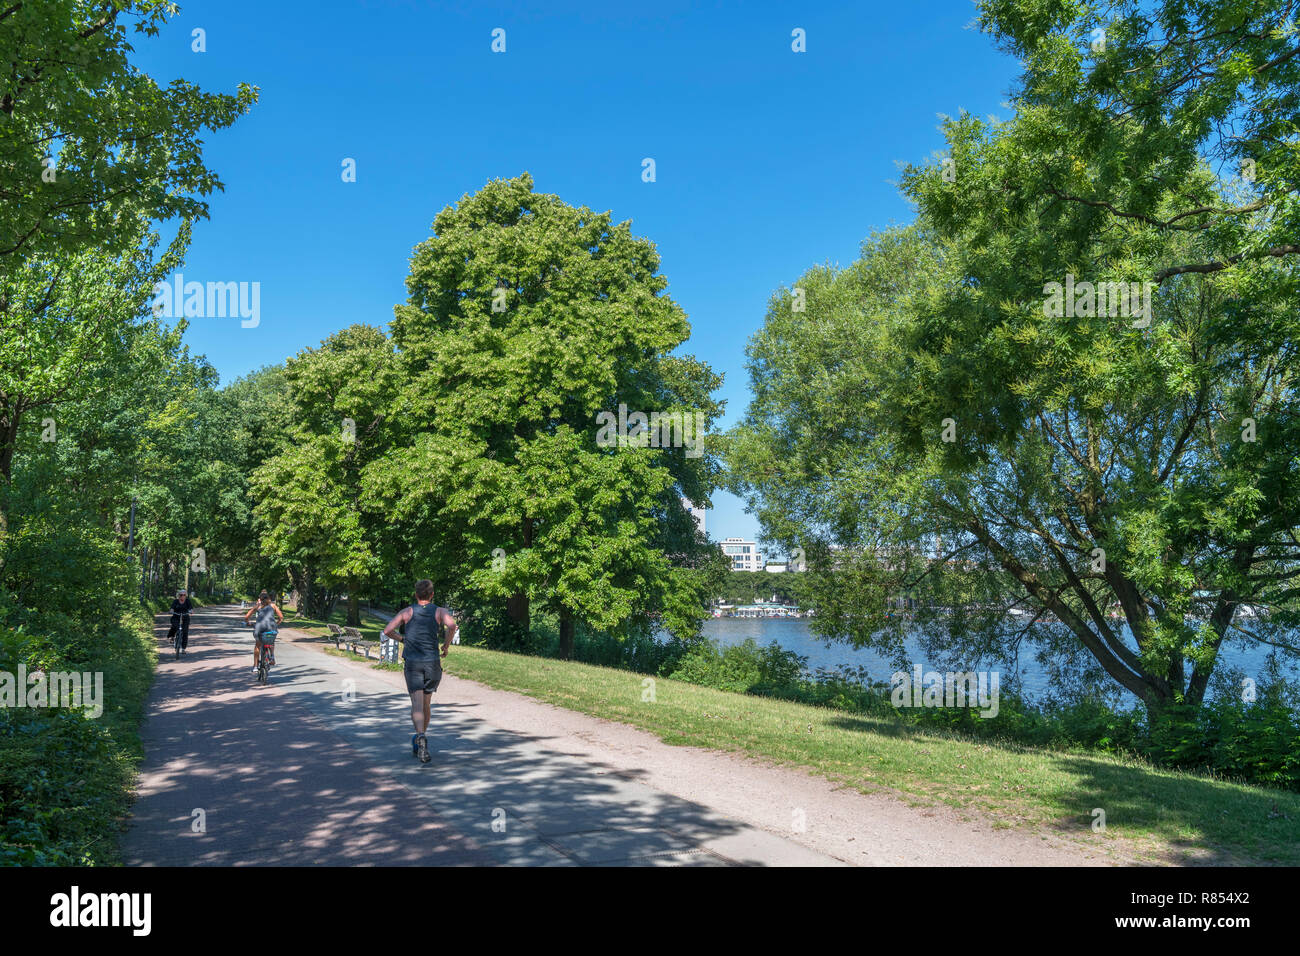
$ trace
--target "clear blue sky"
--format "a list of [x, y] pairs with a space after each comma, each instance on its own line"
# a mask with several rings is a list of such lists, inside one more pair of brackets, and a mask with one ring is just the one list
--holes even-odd
[[[428, 0], [182, 0], [182, 9], [157, 38], [134, 37], [137, 64], [162, 82], [181, 76], [211, 90], [232, 91], [239, 80], [259, 86], [262, 101], [232, 128], [209, 136], [204, 156], [227, 186], [211, 200], [212, 220], [199, 224], [184, 271], [187, 280], [261, 282], [261, 323], [242, 329], [238, 319], [194, 319], [187, 337], [193, 351], [206, 355], [227, 382], [265, 364], [276, 363], [354, 322], [385, 325], [403, 299], [410, 250], [428, 236], [434, 214], [491, 179], [531, 172], [538, 190], [632, 221], [634, 232], [656, 242], [671, 294], [692, 320], [691, 352], [725, 375], [726, 426], [742, 415], [749, 397], [744, 345], [761, 323], [769, 295], [816, 263], [850, 264], [869, 231], [913, 218], [896, 189], [900, 163], [922, 161], [941, 148], [940, 114], [1008, 115], [1004, 103], [1018, 67], [971, 26], [976, 10], [967, 0], [819, 4], [737, 3], [435, 3]], [[756, 536], [759, 526], [734, 497], [719, 492], [707, 521], [711, 537]], [[642, 158], [655, 158], [658, 182], [642, 183]], [[791, 52], [791, 30], [806, 30], [807, 53]], [[342, 182], [343, 158], [357, 161], [357, 183]], [[491, 52], [492, 30], [506, 30], [506, 53]], [[205, 29], [207, 52], [191, 52], [193, 29]]]

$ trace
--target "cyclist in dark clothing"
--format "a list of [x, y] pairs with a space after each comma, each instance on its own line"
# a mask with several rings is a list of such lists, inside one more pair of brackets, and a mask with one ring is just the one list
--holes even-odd
[[[412, 704], [411, 718], [416, 732], [412, 737], [412, 750], [422, 763], [429, 763], [430, 757], [425, 734], [430, 721], [432, 696], [442, 678], [441, 657], [446, 655], [459, 625], [449, 610], [432, 604], [433, 583], [425, 578], [415, 585], [415, 604], [399, 611], [384, 628], [383, 635], [387, 638], [403, 642], [404, 673]], [[443, 634], [442, 646], [439, 652], [438, 641], [440, 629]]]
[[170, 628], [168, 634], [168, 641], [174, 639], [179, 628], [181, 636], [181, 650], [183, 654], [186, 649], [188, 642], [188, 632], [190, 616], [193, 606], [185, 590], [180, 590], [177, 594], [171, 608]]

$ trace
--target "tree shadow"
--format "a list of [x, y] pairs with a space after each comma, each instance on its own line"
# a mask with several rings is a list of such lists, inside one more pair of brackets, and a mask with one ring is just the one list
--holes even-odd
[[251, 631], [243, 645], [232, 610], [195, 616], [188, 656], [159, 667], [143, 735], [147, 757], [138, 800], [123, 845], [123, 859], [135, 865], [763, 865], [756, 847], [777, 838], [641, 782], [645, 774], [565, 752], [562, 738], [508, 732], [475, 719], [473, 703], [436, 703], [428, 738], [432, 761], [423, 766], [412, 756], [408, 697], [398, 689], [341, 659], [281, 645], [269, 687], [256, 686], [251, 670]]

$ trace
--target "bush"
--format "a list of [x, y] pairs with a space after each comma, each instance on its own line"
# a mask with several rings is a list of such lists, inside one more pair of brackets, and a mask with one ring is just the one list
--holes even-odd
[[1246, 703], [1239, 701], [1215, 701], [1196, 710], [1181, 706], [1167, 708], [1150, 721], [1147, 735], [1137, 743], [1141, 753], [1158, 764], [1213, 773], [1242, 780], [1300, 791], [1300, 719], [1294, 711], [1276, 702]]
[[760, 648], [751, 638], [742, 643], [721, 649], [713, 642], [701, 642], [693, 646], [680, 658], [666, 677], [728, 691], [785, 697], [799, 692], [799, 679], [807, 659], [783, 648], [774, 642]]
[[91, 648], [88, 656], [75, 660], [56, 654], [57, 641], [49, 634], [37, 637], [12, 629], [0, 629], [0, 669], [15, 671], [20, 660], [29, 668], [64, 669], [103, 673], [104, 712], [95, 720], [80, 711], [64, 708], [0, 709], [0, 865], [93, 865], [117, 862], [117, 826], [128, 810], [137, 765], [141, 755], [139, 730], [155, 661], [151, 619], [135, 609], [120, 624], [98, 629], [79, 647]]

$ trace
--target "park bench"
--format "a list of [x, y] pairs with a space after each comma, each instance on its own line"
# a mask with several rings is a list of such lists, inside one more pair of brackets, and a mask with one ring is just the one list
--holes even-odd
[[350, 627], [343, 628], [345, 635], [345, 642], [353, 653], [358, 653], [357, 649], [359, 646], [368, 660], [372, 649], [378, 646], [380, 642], [363, 638], [358, 628]]

